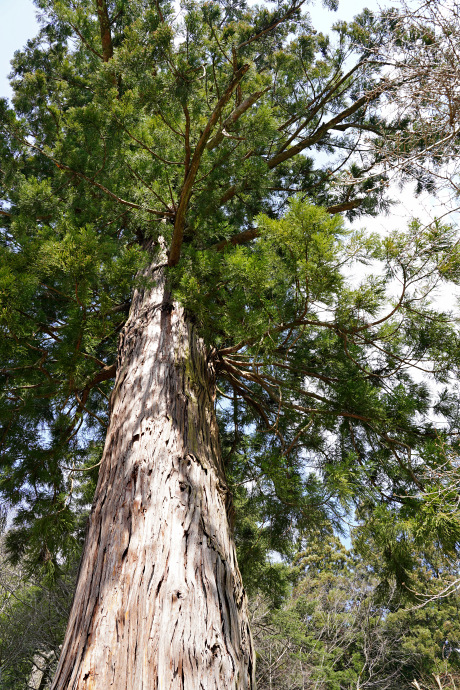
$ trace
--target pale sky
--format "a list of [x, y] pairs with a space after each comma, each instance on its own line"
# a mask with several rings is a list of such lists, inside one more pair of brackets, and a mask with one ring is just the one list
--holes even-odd
[[28, 39], [37, 34], [36, 9], [31, 0], [0, 0], [0, 97], [11, 97], [11, 92], [8, 81], [7, 76], [11, 69], [10, 62], [16, 50], [22, 48]]

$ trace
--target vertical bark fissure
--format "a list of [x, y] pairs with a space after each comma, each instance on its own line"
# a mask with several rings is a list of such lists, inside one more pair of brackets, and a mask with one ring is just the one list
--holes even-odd
[[248, 624], [245, 597], [227, 518], [227, 493], [214, 408], [214, 372], [203, 345], [181, 307], [172, 302], [161, 274], [155, 287], [134, 294], [130, 315], [120, 338], [118, 372], [111, 403], [111, 418], [72, 611], [52, 690], [70, 689], [155, 690], [253, 690], [253, 650]]

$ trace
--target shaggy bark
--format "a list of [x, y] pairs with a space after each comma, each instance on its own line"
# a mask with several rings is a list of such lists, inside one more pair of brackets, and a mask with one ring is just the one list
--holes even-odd
[[254, 655], [247, 617], [245, 597], [227, 517], [228, 492], [222, 464], [214, 406], [214, 372], [204, 346], [181, 307], [171, 301], [161, 274], [155, 288], [135, 293], [129, 317], [120, 339], [117, 379], [111, 401], [112, 412], [71, 615], [57, 672], [52, 686], [53, 690], [69, 689], [124, 690], [241, 690], [254, 688]]

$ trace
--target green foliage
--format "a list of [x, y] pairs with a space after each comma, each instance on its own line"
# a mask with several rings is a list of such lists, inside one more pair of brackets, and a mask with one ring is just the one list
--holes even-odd
[[[431, 414], [440, 414], [445, 443], [436, 462], [449, 464], [449, 477], [455, 480], [458, 394], [451, 382], [458, 372], [460, 354], [455, 321], [430, 303], [430, 295], [440, 282], [458, 282], [460, 264], [454, 229], [438, 223], [425, 230], [418, 223], [384, 240], [347, 230], [337, 213], [371, 214], [389, 206], [381, 161], [399, 155], [397, 142], [419, 152], [420, 137], [407, 117], [386, 119], [379, 100], [390, 87], [381, 66], [395, 40], [399, 51], [417, 47], [421, 35], [405, 36], [394, 12], [377, 17], [366, 11], [349, 24], [338, 23], [333, 38], [315, 33], [310, 16], [295, 4], [247, 7], [245, 3], [184, 3], [180, 19], [170, 3], [117, 0], [106, 3], [108, 29], [89, 1], [39, 0], [41, 31], [13, 60], [13, 103], [0, 102], [1, 209], [0, 248], [0, 493], [17, 512], [7, 546], [14, 556], [53, 575], [79, 545], [82, 505], [89, 502], [109, 413], [109, 395], [115, 370], [117, 337], [125, 321], [133, 288], [149, 286], [139, 277], [148, 262], [163, 262], [158, 248], [177, 243], [181, 259], [165, 269], [174, 297], [184, 303], [208, 344], [215, 367], [228, 472], [240, 512], [241, 550], [261, 568], [271, 549], [287, 555], [292, 535], [313, 521], [329, 520], [337, 528], [357, 508], [374, 536], [392, 531], [389, 564], [397, 542], [411, 545], [399, 558], [398, 578], [404, 580], [421, 545], [431, 539], [455, 556], [459, 547], [458, 508], [441, 512], [433, 497], [450, 491], [432, 465], [433, 447], [439, 437]], [[370, 138], [365, 164], [352, 155], [365, 132]], [[426, 370], [442, 389], [432, 389], [413, 372]], [[349, 276], [361, 263], [368, 275], [358, 285]], [[271, 568], [279, 584], [279, 601], [285, 588], [281, 569]]]
[[[304, 204], [297, 198], [292, 202], [289, 213], [278, 222], [263, 215], [257, 219], [260, 238], [253, 246], [240, 246], [219, 253], [214, 251], [198, 252], [183, 262], [178, 270], [176, 294], [198, 320], [204, 336], [215, 345], [252, 339], [262, 341], [264, 349], [272, 347], [265, 334], [274, 326], [295, 319], [299, 297], [295, 287], [304, 282], [307, 275], [309, 292], [312, 300], [320, 300], [329, 304], [340, 288], [343, 280], [337, 269], [339, 262], [347, 260], [348, 249], [341, 240], [344, 232], [342, 219], [338, 216], [330, 216], [321, 208]], [[352, 245], [359, 240], [355, 237], [351, 241]], [[356, 251], [365, 251], [364, 245]], [[271, 338], [274, 348], [278, 344]]]
[[71, 604], [78, 563], [75, 559], [69, 559], [52, 586], [41, 579], [36, 572], [33, 576], [27, 576], [21, 564], [13, 568], [7, 562], [2, 552], [0, 563], [0, 650], [1, 666], [0, 687], [4, 690], [20, 690], [30, 686], [32, 675], [40, 667], [44, 671], [40, 687], [48, 687], [57, 662]]
[[[410, 582], [410, 574], [427, 543], [456, 559], [460, 542], [460, 517], [457, 504], [458, 472], [457, 423], [454, 388], [447, 384], [458, 368], [457, 337], [450, 314], [434, 310], [428, 297], [446, 278], [444, 267], [449, 264], [456, 281], [457, 245], [452, 227], [423, 229], [414, 221], [405, 233], [381, 239], [345, 231], [341, 220], [297, 199], [281, 221], [260, 217], [260, 234], [254, 245], [230, 249], [194, 264], [194, 275], [179, 270], [179, 293], [213, 346], [221, 346], [222, 355], [218, 365], [224, 392], [234, 403], [225, 402], [230, 475], [237, 484], [251, 483], [248, 497], [262, 524], [270, 524], [277, 535], [326, 519], [341, 530], [341, 519], [355, 511], [363, 530], [359, 539], [363, 552], [372, 537], [386, 557], [386, 567], [379, 569], [383, 584]], [[351, 265], [359, 260], [368, 266], [365, 271], [378, 269], [379, 275], [366, 275], [357, 287], [352, 284]], [[429, 371], [439, 386], [430, 391], [424, 382], [413, 378], [418, 369]], [[444, 430], [436, 430], [431, 420], [431, 410], [445, 414]], [[234, 389], [247, 405], [235, 402]], [[203, 286], [212, 286], [205, 296]], [[284, 546], [272, 547], [283, 553]]]
[[[217, 376], [217, 399], [226, 469], [235, 504], [235, 534], [244, 581], [252, 597], [259, 647], [260, 688], [276, 675], [276, 688], [400, 688], [443, 669], [443, 636], [460, 644], [455, 599], [428, 603], [425, 608], [406, 610], [400, 604], [418, 605], [420, 592], [440, 593], [445, 577], [451, 584], [460, 550], [458, 373], [460, 358], [457, 315], [440, 310], [431, 300], [438, 286], [459, 284], [460, 254], [455, 228], [438, 222], [425, 229], [418, 221], [384, 239], [348, 229], [339, 214], [370, 215], [389, 208], [387, 168], [394, 160], [420, 189], [433, 187], [433, 176], [417, 171], [412, 155], [429, 159], [432, 171], [457, 150], [435, 148], [446, 139], [437, 117], [427, 123], [423, 83], [412, 71], [389, 82], [387, 60], [410, 54], [407, 67], [416, 69], [419, 56], [439, 58], [438, 28], [427, 31], [407, 26], [393, 9], [378, 16], [366, 10], [351, 23], [338, 23], [331, 38], [315, 32], [311, 17], [294, 3], [248, 7], [245, 2], [183, 2], [179, 19], [172, 3], [141, 0], [108, 0], [106, 28], [89, 0], [36, 0], [42, 16], [40, 34], [13, 58], [13, 102], [0, 101], [0, 493], [15, 515], [4, 546], [28, 583], [19, 583], [20, 601], [0, 610], [0, 647], [5, 688], [25, 687], [36, 651], [58, 649], [75, 563], [82, 544], [86, 511], [92, 500], [108, 417], [117, 339], [125, 321], [134, 288], [148, 289], [149, 279], [142, 276], [148, 263], [164, 263], [164, 248], [178, 242], [180, 258], [164, 267], [174, 298], [182, 302], [207, 343]], [[390, 118], [384, 105], [415, 83], [420, 99]], [[346, 552], [332, 535], [356, 515], [355, 553]], [[24, 643], [15, 657], [12, 646], [14, 622]], [[29, 638], [31, 610], [41, 639]], [[446, 666], [455, 671], [459, 661], [453, 655]], [[314, 525], [320, 532], [302, 544]], [[439, 103], [452, 103], [441, 88]]]
[[287, 566], [278, 562], [273, 562], [272, 550], [282, 551], [293, 547], [284, 534], [280, 534], [274, 520], [267, 525], [262, 522], [264, 515], [263, 511], [257, 509], [246, 493], [240, 490], [234, 497], [236, 514], [235, 539], [237, 546], [237, 556], [246, 591], [249, 596], [261, 593], [270, 601], [272, 607], [278, 608], [287, 596], [292, 577]]
[[[450, 677], [458, 675], [460, 668], [458, 610], [458, 596], [430, 601], [423, 606], [408, 606], [406, 597], [392, 588], [383, 600], [376, 597], [377, 579], [369, 561], [344, 548], [326, 525], [305, 535], [293, 563], [297, 583], [291, 595], [279, 610], [268, 609], [260, 594], [252, 600], [253, 626], [258, 653], [258, 687], [262, 690], [271, 687], [283, 690], [314, 686], [322, 690], [353, 690], [357, 687], [393, 690], [414, 688], [413, 680], [435, 686], [434, 676]], [[443, 575], [431, 573], [419, 561], [415, 577], [417, 587], [423, 589], [430, 585], [438, 588], [453, 573], [444, 566]], [[380, 557], [376, 548], [373, 563], [377, 564]]]

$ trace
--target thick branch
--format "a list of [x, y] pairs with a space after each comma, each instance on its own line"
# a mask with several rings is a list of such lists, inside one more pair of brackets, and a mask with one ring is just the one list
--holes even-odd
[[97, 11], [100, 29], [102, 48], [104, 62], [108, 62], [113, 56], [113, 49], [110, 25], [110, 21], [107, 8], [106, 0], [96, 0], [97, 4]]
[[233, 236], [229, 240], [224, 240], [212, 246], [211, 248], [217, 251], [221, 251], [230, 246], [234, 246], [244, 244], [254, 239], [260, 235], [260, 230], [257, 228], [250, 228]]
[[[362, 106], [378, 97], [380, 90], [376, 90], [372, 96], [368, 94], [363, 96], [352, 105], [324, 124], [311, 136], [304, 139], [296, 145], [277, 154], [267, 161], [267, 165], [269, 169], [273, 169], [281, 163], [300, 153], [305, 149], [314, 145], [319, 142], [330, 129], [335, 129], [337, 124], [356, 112]], [[219, 205], [225, 204], [237, 194], [239, 187], [235, 185], [231, 185], [223, 195], [219, 201]], [[338, 212], [336, 211], [329, 211], [332, 213]]]
[[72, 421], [61, 436], [67, 443], [75, 432], [79, 419], [79, 413], [83, 411], [89, 412], [86, 408], [86, 404], [91, 390], [100, 383], [116, 377], [117, 365], [115, 364], [103, 366], [85, 387], [80, 396], [76, 390], [72, 391], [75, 395], [78, 405], [77, 413]]
[[249, 68], [249, 64], [245, 64], [235, 73], [231, 82], [225, 92], [216, 105], [212, 114], [207, 123], [193, 154], [190, 164], [187, 176], [184, 182], [181, 193], [175, 220], [174, 231], [169, 254], [168, 265], [173, 266], [178, 263], [183, 239], [183, 235], [185, 224], [185, 216], [196, 176], [202, 156], [211, 133], [218, 120], [223, 109], [231, 97], [234, 90], [242, 78]]
[[117, 369], [116, 363], [111, 365], [107, 365], [97, 372], [91, 381], [84, 388], [80, 397], [76, 391], [75, 392], [80, 412], [81, 410], [88, 411], [85, 406], [91, 390], [104, 381], [115, 378]]
[[333, 215], [339, 213], [348, 211], [358, 207], [363, 203], [364, 199], [357, 199], [331, 206], [326, 209], [329, 214]]
[[296, 145], [272, 157], [267, 163], [269, 169], [273, 169], [278, 165], [288, 159], [296, 155], [305, 149], [312, 146], [321, 140], [327, 132], [348, 117], [354, 113], [371, 100], [377, 97], [378, 92], [373, 97], [366, 94], [361, 97], [357, 101], [330, 120], [319, 127], [317, 131], [311, 136], [304, 139]]
[[[337, 73], [325, 89], [310, 103], [307, 116], [295, 131], [285, 142], [278, 152], [279, 154], [286, 149], [290, 144], [313, 119], [317, 114], [332, 98], [333, 94], [337, 95], [337, 91], [364, 63], [364, 61], [360, 61], [351, 69], [337, 81]], [[291, 119], [290, 124], [292, 124], [300, 119], [302, 115], [298, 115], [294, 120]], [[280, 129], [280, 131], [284, 128], [284, 124]]]
[[85, 387], [83, 394], [87, 391], [89, 394], [89, 391], [100, 383], [115, 377], [117, 368], [117, 366], [114, 362], [114, 364], [105, 366], [97, 372], [93, 378]]

